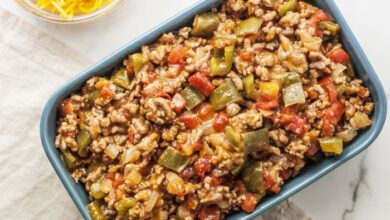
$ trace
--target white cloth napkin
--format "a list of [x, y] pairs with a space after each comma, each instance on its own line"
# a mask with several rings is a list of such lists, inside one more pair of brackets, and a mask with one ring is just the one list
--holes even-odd
[[[75, 51], [12, 14], [0, 8], [0, 147], [0, 219], [15, 219], [26, 220], [33, 219], [48, 220], [64, 219], [69, 220], [82, 218], [64, 188], [47, 159], [40, 142], [39, 133], [39, 120], [44, 105], [52, 93], [64, 83], [93, 63]], [[299, 219], [304, 220], [308, 219], [301, 210], [290, 202], [285, 202], [263, 215], [259, 220], [292, 220]]]

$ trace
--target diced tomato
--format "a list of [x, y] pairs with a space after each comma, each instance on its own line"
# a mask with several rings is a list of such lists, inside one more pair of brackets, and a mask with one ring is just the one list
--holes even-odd
[[181, 48], [174, 48], [170, 53], [168, 56], [167, 60], [169, 64], [178, 64], [185, 65], [186, 63], [184, 59], [185, 59], [187, 55], [187, 50], [183, 47], [179, 47]]
[[336, 125], [342, 117], [343, 113], [344, 115], [345, 108], [344, 104], [340, 101], [336, 101], [338, 102], [333, 103], [331, 107], [325, 111], [325, 113], [323, 119], [323, 123], [322, 132], [324, 136], [331, 136], [334, 131], [334, 125]]
[[218, 113], [213, 122], [213, 126], [214, 130], [218, 132], [222, 132], [227, 125], [228, 125], [229, 121], [227, 113], [223, 111], [222, 111]]
[[184, 180], [188, 180], [194, 176], [195, 174], [195, 170], [193, 166], [188, 166], [190, 167], [186, 167], [180, 174], [180, 177], [184, 179]]
[[262, 99], [257, 99], [256, 104], [256, 109], [261, 110], [270, 110], [275, 108], [279, 106], [279, 104], [277, 100], [266, 101], [260, 100]]
[[214, 89], [214, 87], [210, 80], [204, 75], [202, 73], [198, 72], [189, 77], [188, 81], [192, 87], [193, 87], [196, 89], [205, 96], [210, 96]]
[[196, 111], [198, 115], [198, 117], [202, 120], [207, 120], [213, 117], [215, 113], [211, 104], [206, 102], [202, 102], [199, 106], [196, 107]]
[[202, 178], [204, 177], [206, 172], [209, 170], [210, 166], [210, 159], [206, 157], [200, 157], [195, 163], [194, 165], [197, 175], [201, 177]]
[[117, 188], [125, 182], [125, 177], [120, 177], [122, 178], [116, 179], [113, 183], [113, 185], [112, 185], [115, 190]]
[[315, 31], [315, 35], [322, 38], [323, 36], [323, 31], [320, 30], [317, 25], [318, 25], [318, 22], [329, 21], [330, 19], [330, 17], [327, 13], [320, 9], [318, 9], [309, 20], [308, 22], [308, 26], [313, 28]]
[[296, 109], [292, 108], [288, 107], [290, 108], [284, 108], [280, 116], [280, 123], [286, 127], [288, 129], [298, 135], [301, 135], [306, 132], [307, 128], [306, 127], [306, 123], [304, 119], [300, 116], [298, 114]]
[[131, 128], [129, 128], [128, 133], [128, 139], [131, 144], [134, 144], [134, 130]]
[[71, 99], [67, 99], [65, 100], [60, 104], [60, 108], [59, 108], [61, 116], [63, 116], [63, 117], [69, 114], [72, 114], [73, 112], [73, 105], [70, 100]]
[[319, 9], [313, 14], [312, 18], [313, 18], [319, 22], [328, 21], [330, 20], [330, 18], [329, 14], [328, 14], [321, 9]]
[[107, 174], [106, 178], [111, 180], [114, 181], [115, 179], [115, 172], [111, 172]]
[[212, 186], [215, 187], [220, 186], [223, 182], [223, 178], [221, 177], [212, 176], [211, 183]]
[[206, 206], [208, 207], [203, 206], [200, 210], [198, 216], [199, 219], [202, 220], [220, 220], [221, 216], [220, 209], [218, 206], [214, 205], [210, 206]]
[[197, 127], [200, 123], [199, 119], [195, 116], [197, 115], [182, 115], [184, 116], [180, 116], [178, 120], [183, 123], [184, 123], [187, 129], [193, 129]]
[[280, 191], [280, 184], [274, 181], [274, 180], [271, 176], [266, 173], [265, 172], [263, 176], [266, 189], [272, 192], [277, 193]]
[[287, 128], [293, 132], [298, 135], [302, 135], [306, 130], [306, 127], [304, 119], [296, 115], [297, 116], [294, 116], [291, 122], [287, 127]]
[[331, 60], [336, 63], [340, 63], [341, 64], [346, 65], [350, 62], [350, 58], [347, 52], [345, 52], [342, 48], [338, 47], [336, 48], [331, 50], [327, 55], [327, 57]]
[[180, 112], [185, 108], [186, 104], [185, 99], [178, 93], [176, 93], [173, 98], [172, 100], [173, 102], [175, 112], [179, 113]]
[[245, 199], [243, 200], [241, 204], [241, 208], [246, 212], [248, 213], [252, 213], [254, 210], [258, 201], [255, 195], [251, 193], [246, 193], [245, 195]]
[[239, 56], [244, 60], [250, 62], [253, 60], [253, 53], [248, 51], [244, 51], [240, 52]]
[[333, 80], [332, 80], [331, 76], [328, 76], [324, 78], [320, 81], [320, 84], [327, 93], [328, 93], [329, 99], [330, 102], [333, 103], [337, 101], [337, 97], [338, 95], [337, 91], [337, 87]]
[[115, 94], [110, 88], [108, 85], [106, 85], [101, 88], [99, 93], [101, 94], [99, 95], [105, 99], [108, 99], [112, 98]]

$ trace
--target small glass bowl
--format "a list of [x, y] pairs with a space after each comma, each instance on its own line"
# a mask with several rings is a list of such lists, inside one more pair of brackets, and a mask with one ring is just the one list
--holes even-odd
[[74, 24], [88, 22], [95, 20], [106, 15], [110, 13], [121, 4], [124, 0], [112, 0], [111, 2], [94, 12], [87, 14], [76, 15], [71, 18], [65, 18], [60, 15], [46, 10], [39, 7], [35, 5], [35, 1], [31, 0], [16, 0], [17, 3], [26, 10], [30, 12], [39, 18], [46, 21], [54, 23], [63, 24]]

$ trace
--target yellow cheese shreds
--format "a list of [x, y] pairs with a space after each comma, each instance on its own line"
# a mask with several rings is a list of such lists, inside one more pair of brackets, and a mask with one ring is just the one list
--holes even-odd
[[93, 13], [112, 1], [113, 0], [37, 0], [35, 4], [39, 7], [54, 13], [56, 13], [65, 18], [71, 18], [75, 15], [88, 14]]

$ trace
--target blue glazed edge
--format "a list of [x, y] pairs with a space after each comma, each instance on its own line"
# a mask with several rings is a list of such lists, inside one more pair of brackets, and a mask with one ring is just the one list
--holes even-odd
[[[323, 1], [309, 1], [312, 3], [324, 9], [332, 15], [342, 28], [342, 40], [354, 63], [359, 76], [362, 77], [372, 93], [375, 106], [373, 117], [374, 125], [367, 130], [359, 134], [358, 138], [347, 146], [343, 154], [336, 158], [328, 159], [320, 163], [304, 169], [301, 174], [286, 183], [279, 194], [268, 196], [259, 204], [254, 212], [250, 214], [240, 213], [230, 215], [227, 219], [252, 219], [293, 195], [358, 154], [369, 146], [376, 138], [382, 129], [386, 119], [387, 105], [384, 89], [362, 49], [338, 9], [333, 0], [325, 0]], [[214, 5], [220, 4], [223, 0], [202, 0], [145, 34], [131, 42], [68, 82], [62, 87], [54, 93], [45, 106], [41, 118], [40, 129], [42, 145], [48, 158], [69, 194], [82, 215], [86, 219], [91, 219], [85, 206], [88, 202], [88, 198], [81, 184], [76, 184], [72, 179], [69, 173], [63, 165], [58, 152], [54, 145], [54, 141], [56, 133], [56, 126], [57, 108], [59, 101], [79, 89], [87, 79], [94, 75], [106, 75], [108, 71], [121, 62], [126, 55], [137, 50], [140, 46], [151, 42], [155, 39], [162, 33], [173, 30], [189, 22], [195, 14], [209, 9]]]

